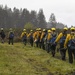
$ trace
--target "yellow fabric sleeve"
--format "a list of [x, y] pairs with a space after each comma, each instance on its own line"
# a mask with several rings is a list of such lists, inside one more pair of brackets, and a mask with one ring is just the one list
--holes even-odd
[[24, 35], [25, 33], [27, 37], [27, 33], [26, 32], [22, 32], [21, 37], [21, 39]]
[[40, 38], [40, 41], [43, 37], [45, 33], [43, 31]]
[[48, 33], [47, 40], [50, 40], [52, 36], [51, 37], [51, 33]]
[[71, 39], [71, 35], [69, 34], [68, 33], [64, 44], [64, 48], [67, 48], [68, 41]]
[[63, 35], [63, 33], [60, 33], [57, 37], [55, 41], [56, 42], [58, 42]]
[[32, 34], [30, 33], [26, 36], [28, 37]]

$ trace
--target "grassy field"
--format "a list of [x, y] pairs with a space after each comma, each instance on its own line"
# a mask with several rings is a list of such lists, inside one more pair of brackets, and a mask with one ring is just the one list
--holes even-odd
[[16, 43], [13, 45], [8, 45], [7, 43], [3, 44], [0, 43], [0, 75], [75, 75], [75, 63], [74, 65], [75, 61], [74, 62], [73, 64], [69, 64], [68, 61], [68, 57], [66, 61], [62, 61], [60, 58], [60, 57], [59, 53], [56, 53], [56, 57], [54, 59], [51, 55], [51, 53], [47, 53], [46, 51], [39, 48], [33, 47], [32, 47], [29, 45], [25, 46], [21, 43]]

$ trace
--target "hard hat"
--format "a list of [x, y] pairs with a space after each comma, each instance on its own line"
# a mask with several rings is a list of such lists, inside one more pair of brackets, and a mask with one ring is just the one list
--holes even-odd
[[36, 31], [38, 31], [38, 28], [36, 28]]
[[52, 31], [50, 30], [48, 30], [48, 33]]
[[66, 27], [62, 28], [65, 30], [68, 30], [68, 28]]
[[43, 31], [46, 31], [44, 28]]
[[73, 27], [71, 27], [70, 30], [75, 30], [75, 28]]
[[3, 30], [3, 28], [0, 29]]
[[38, 28], [38, 30], [41, 30], [41, 28]]
[[12, 31], [12, 28], [8, 29], [11, 31]]
[[26, 31], [26, 29], [23, 29], [23, 31]]
[[33, 30], [30, 30], [31, 33]]
[[57, 29], [55, 28], [51, 28], [52, 31], [53, 29], [53, 31]]

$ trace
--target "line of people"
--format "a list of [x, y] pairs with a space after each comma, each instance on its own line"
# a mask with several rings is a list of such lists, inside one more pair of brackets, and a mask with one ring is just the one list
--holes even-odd
[[[27, 44], [27, 40], [28, 38], [31, 45], [32, 46], [36, 44], [36, 47], [42, 48], [42, 49], [47, 51], [47, 53], [51, 52], [52, 56], [55, 57], [56, 49], [57, 46], [59, 45], [60, 48], [59, 49], [61, 55], [61, 59], [65, 61], [66, 59], [66, 50], [68, 50], [69, 63], [73, 63], [73, 58], [75, 58], [75, 28], [73, 27], [72, 26], [69, 31], [68, 28], [66, 27], [65, 27], [64, 27], [62, 32], [59, 33], [59, 35], [56, 31], [56, 28], [52, 28], [48, 30], [44, 29], [42, 30], [41, 28], [37, 28], [35, 32], [32, 31], [34, 30], [30, 30], [30, 31], [29, 35], [26, 31], [26, 29], [23, 29], [23, 31], [21, 35], [22, 40], [25, 45]], [[69, 32], [68, 34], [68, 30]]]
[[[75, 58], [75, 28], [73, 27], [72, 27], [69, 29], [66, 27], [64, 27], [62, 31], [62, 32], [59, 33], [59, 35], [56, 31], [56, 28], [52, 28], [47, 30], [45, 29], [37, 28], [36, 31], [30, 30], [30, 33], [27, 33], [26, 29], [23, 29], [23, 31], [21, 35], [22, 42], [23, 42], [25, 46], [27, 43], [28, 41], [32, 47], [33, 46], [36, 45], [36, 47], [42, 48], [42, 49], [47, 51], [47, 53], [51, 52], [52, 56], [55, 57], [56, 49], [58, 46], [58, 44], [60, 48], [59, 49], [61, 57], [61, 59], [65, 61], [66, 59], [66, 51], [68, 50], [69, 63], [73, 63], [73, 61]], [[14, 33], [11, 27], [9, 30], [8, 37], [7, 35], [8, 39], [8, 44], [12, 44], [13, 46]], [[6, 35], [3, 28], [1, 28], [0, 34], [1, 38], [1, 42], [4, 43], [4, 38], [5, 40]], [[69, 31], [69, 34], [68, 32]]]
[[[13, 46], [14, 33], [11, 27], [9, 30], [8, 37], [7, 35], [8, 39], [8, 44], [10, 44], [10, 42]], [[4, 44], [4, 42], [6, 35], [3, 28], [1, 28], [0, 35], [2, 44], [3, 42]]]

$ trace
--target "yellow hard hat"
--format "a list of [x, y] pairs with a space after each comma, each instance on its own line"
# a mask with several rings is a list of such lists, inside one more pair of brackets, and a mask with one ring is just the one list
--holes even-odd
[[38, 28], [36, 28], [36, 31], [38, 31]]
[[41, 28], [38, 28], [38, 30], [41, 30]]
[[43, 31], [46, 31], [44, 28]]
[[23, 29], [23, 31], [26, 31], [26, 29]]
[[33, 30], [30, 30], [31, 33]]
[[65, 30], [68, 30], [68, 28], [66, 27], [62, 28]]
[[0, 29], [3, 30], [3, 28]]
[[75, 30], [75, 28], [73, 27], [71, 27], [70, 30]]
[[51, 28], [51, 30], [56, 30], [56, 28]]
[[52, 32], [50, 31], [52, 30], [48, 30], [48, 33]]
[[8, 29], [11, 31], [12, 31], [12, 28]]

